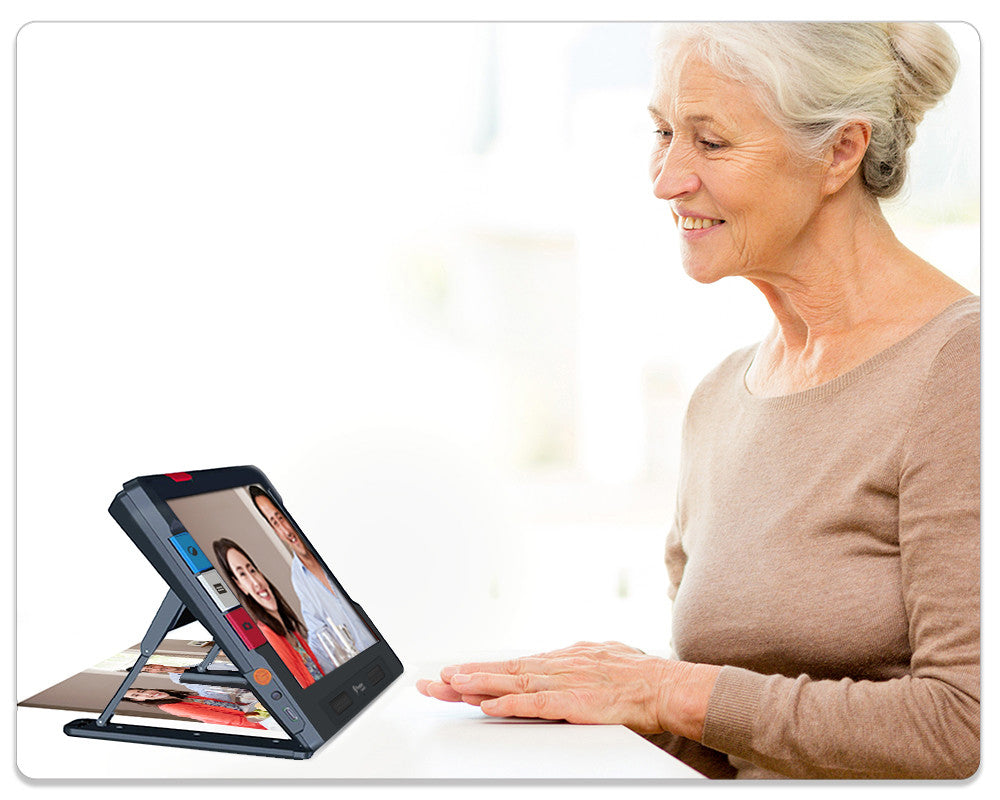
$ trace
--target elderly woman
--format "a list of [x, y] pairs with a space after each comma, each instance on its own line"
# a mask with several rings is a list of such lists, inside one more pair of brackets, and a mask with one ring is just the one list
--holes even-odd
[[902, 187], [916, 124], [950, 88], [958, 62], [946, 34], [934, 24], [704, 24], [673, 29], [660, 50], [662, 62], [650, 108], [657, 134], [650, 171], [656, 196], [667, 202], [680, 237], [684, 270], [705, 284], [731, 275], [746, 278], [762, 292], [774, 314], [774, 326], [758, 345], [735, 352], [707, 376], [694, 393], [685, 419], [676, 515], [665, 553], [673, 597], [673, 659], [654, 657], [617, 643], [587, 644], [507, 662], [446, 667], [438, 680], [417, 683], [425, 695], [478, 704], [486, 714], [628, 725], [712, 777], [961, 778], [976, 772], [979, 756], [979, 300], [897, 241], [878, 205]]

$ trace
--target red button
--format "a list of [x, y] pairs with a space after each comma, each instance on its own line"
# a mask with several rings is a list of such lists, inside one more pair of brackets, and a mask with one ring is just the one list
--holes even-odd
[[248, 649], [254, 649], [266, 643], [266, 639], [245, 609], [237, 607], [225, 615], [232, 626]]
[[189, 481], [193, 479], [190, 474], [182, 472], [176, 473], [169, 473], [165, 476], [170, 478], [176, 482]]

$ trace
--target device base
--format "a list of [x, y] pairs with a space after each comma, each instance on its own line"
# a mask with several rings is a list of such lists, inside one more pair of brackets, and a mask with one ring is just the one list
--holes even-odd
[[314, 753], [293, 740], [197, 731], [109, 722], [99, 726], [97, 719], [78, 719], [65, 724], [64, 729], [65, 734], [72, 736], [222, 752], [303, 760], [308, 758]]

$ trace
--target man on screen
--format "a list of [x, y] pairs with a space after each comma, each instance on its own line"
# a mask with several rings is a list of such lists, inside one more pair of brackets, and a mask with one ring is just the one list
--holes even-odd
[[286, 517], [267, 493], [257, 486], [250, 485], [249, 492], [256, 508], [279, 538], [292, 552], [291, 581], [299, 599], [310, 646], [320, 662], [324, 672], [328, 672], [375, 642], [374, 637], [354, 610], [339, 593], [330, 577], [301, 537], [292, 522]]

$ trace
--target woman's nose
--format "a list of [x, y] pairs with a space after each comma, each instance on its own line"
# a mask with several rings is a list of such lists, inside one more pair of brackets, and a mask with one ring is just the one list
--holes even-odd
[[675, 144], [674, 146], [663, 151], [654, 152], [651, 165], [651, 176], [654, 194], [659, 199], [670, 200], [695, 193], [701, 186], [700, 179], [690, 162]]

